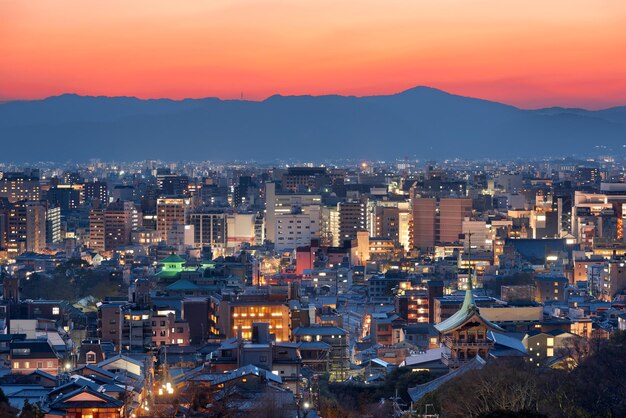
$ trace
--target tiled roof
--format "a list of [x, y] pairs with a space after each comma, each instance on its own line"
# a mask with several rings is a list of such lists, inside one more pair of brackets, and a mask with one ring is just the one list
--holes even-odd
[[164, 264], [167, 263], [185, 263], [188, 261], [183, 258], [175, 254], [171, 254], [171, 255], [160, 261]]

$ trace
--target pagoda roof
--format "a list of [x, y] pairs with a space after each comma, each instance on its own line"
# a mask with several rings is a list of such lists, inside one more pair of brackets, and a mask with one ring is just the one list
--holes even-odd
[[491, 329], [498, 331], [504, 331], [502, 328], [480, 316], [479, 308], [476, 306], [470, 282], [470, 285], [466, 291], [464, 301], [460, 309], [454, 314], [445, 320], [434, 326], [441, 333], [445, 333], [453, 330], [461, 326], [465, 323], [469, 321], [472, 317], [476, 316]]
[[176, 254], [172, 254], [165, 258], [166, 259], [161, 260], [161, 263], [185, 263], [188, 261], [183, 258], [179, 256]]

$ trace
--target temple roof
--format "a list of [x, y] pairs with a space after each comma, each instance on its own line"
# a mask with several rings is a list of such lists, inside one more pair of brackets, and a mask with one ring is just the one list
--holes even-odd
[[165, 264], [166, 263], [185, 263], [188, 261], [183, 258], [175, 254], [172, 254], [165, 258], [166, 259], [161, 260], [161, 263]]
[[434, 326], [441, 333], [445, 333], [459, 327], [469, 320], [474, 316], [476, 316], [489, 327], [498, 331], [504, 331], [502, 328], [480, 316], [479, 309], [476, 304], [474, 298], [471, 277], [471, 273], [468, 278], [468, 287], [466, 291], [464, 301], [460, 309], [454, 314], [445, 320]]

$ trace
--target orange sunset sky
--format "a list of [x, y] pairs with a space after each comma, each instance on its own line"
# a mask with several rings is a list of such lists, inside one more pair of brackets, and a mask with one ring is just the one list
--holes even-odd
[[185, 98], [214, 96], [228, 98], [262, 99], [273, 94], [341, 94], [362, 95], [394, 93], [421, 84], [460, 94], [500, 101], [527, 108], [557, 105], [599, 108], [626, 104], [626, 0], [254, 0], [0, 0], [0, 100], [33, 99], [66, 93], [90, 95]]

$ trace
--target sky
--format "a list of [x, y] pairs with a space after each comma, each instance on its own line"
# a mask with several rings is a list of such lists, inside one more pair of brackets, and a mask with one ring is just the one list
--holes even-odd
[[86, 95], [185, 98], [214, 97], [259, 100], [275, 94], [291, 95], [312, 94], [374, 95], [395, 93], [418, 85], [434, 87], [456, 94], [494, 100], [526, 108], [554, 106], [582, 107], [594, 109], [626, 104], [626, 0], [149, 0], [0, 0], [0, 100], [35, 99], [66, 93]]

